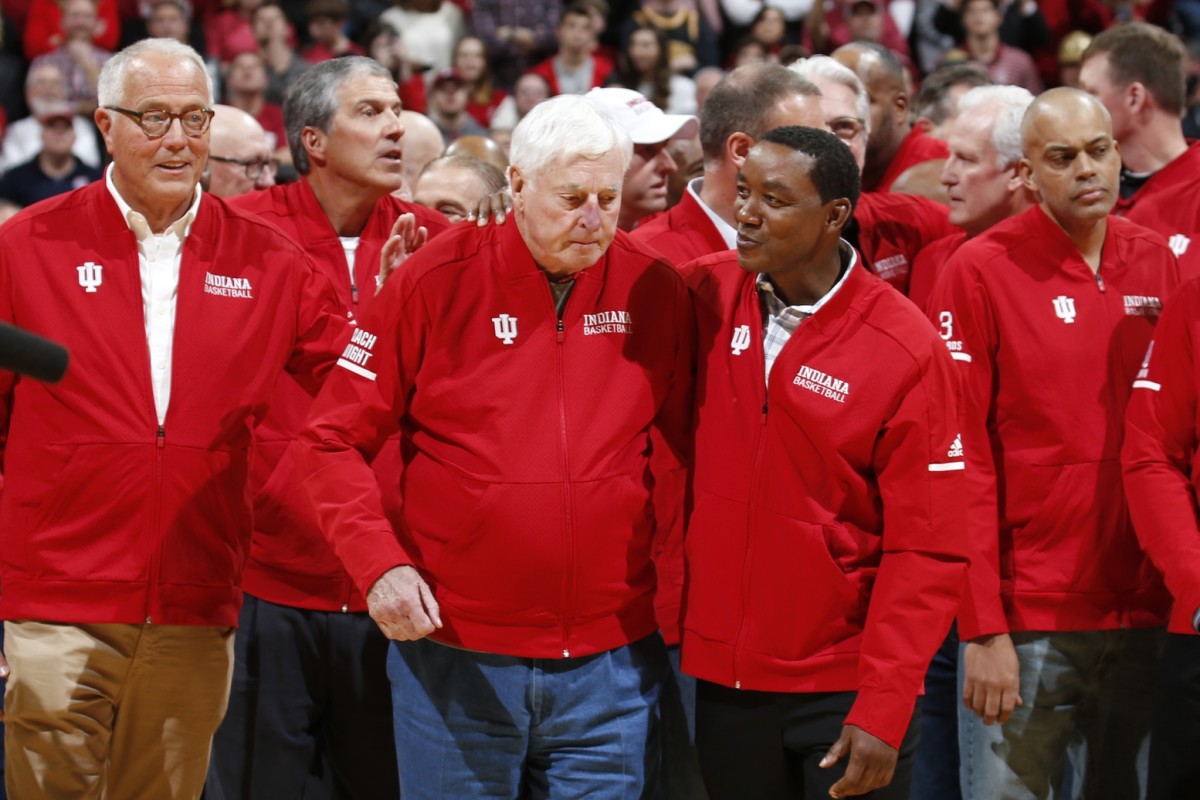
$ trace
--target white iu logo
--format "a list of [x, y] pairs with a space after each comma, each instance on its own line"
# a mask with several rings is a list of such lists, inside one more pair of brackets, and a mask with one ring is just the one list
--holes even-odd
[[750, 346], [751, 341], [749, 325], [741, 325], [733, 330], [731, 345], [731, 350], [733, 355], [739, 355]]
[[1060, 295], [1052, 300], [1056, 316], [1069, 325], [1075, 321], [1076, 312], [1074, 299], [1064, 295]]
[[492, 318], [496, 337], [502, 340], [503, 344], [507, 345], [512, 344], [517, 334], [517, 318], [509, 316], [508, 314], [500, 314], [498, 317]]
[[86, 293], [96, 293], [97, 289], [102, 283], [102, 266], [90, 261], [88, 261], [76, 268], [79, 276], [79, 285], [84, 288]]
[[1169, 238], [1168, 243], [1170, 248], [1174, 254], [1178, 257], [1182, 256], [1187, 250], [1190, 243], [1190, 238], [1178, 233]]

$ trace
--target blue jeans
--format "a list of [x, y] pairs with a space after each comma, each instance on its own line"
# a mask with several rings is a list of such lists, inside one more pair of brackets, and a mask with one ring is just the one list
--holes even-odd
[[[987, 726], [973, 712], [960, 705], [959, 714], [962, 791], [966, 800], [1064, 799], [1064, 777], [1073, 777], [1072, 795], [1087, 798], [1117, 798], [1131, 800], [1145, 797], [1146, 777], [1145, 761], [1159, 658], [1165, 633], [1160, 628], [1050, 633], [1020, 632], [1012, 634], [1020, 666], [1020, 694], [1023, 701], [1006, 724]], [[960, 694], [964, 676], [960, 653], [959, 682]], [[1083, 764], [1070, 764], [1070, 755], [1085, 759]]]
[[926, 675], [924, 700], [921, 707], [920, 737], [914, 761], [911, 794], [912, 800], [961, 800], [958, 749], [958, 711], [962, 704], [957, 677], [959, 642], [956, 626], [952, 626], [943, 644], [934, 655]]
[[396, 746], [403, 800], [439, 800], [443, 798], [524, 798], [573, 798], [637, 800], [656, 796], [660, 755], [659, 697], [668, 666], [662, 638], [655, 634], [630, 645], [590, 656], [562, 659], [532, 659], [474, 652], [442, 645], [428, 639], [392, 644], [388, 657], [388, 674], [392, 685]]

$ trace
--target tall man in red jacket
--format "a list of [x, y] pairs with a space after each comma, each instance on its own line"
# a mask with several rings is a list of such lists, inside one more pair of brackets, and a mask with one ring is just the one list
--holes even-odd
[[1137, 761], [1151, 721], [1146, 694], [1153, 685], [1169, 596], [1133, 535], [1122, 491], [1119, 455], [1126, 399], [1164, 300], [1177, 285], [1177, 265], [1161, 236], [1110, 214], [1116, 200], [1120, 162], [1107, 113], [1099, 101], [1076, 89], [1054, 89], [1034, 100], [1023, 120], [1021, 175], [1040, 203], [963, 244], [951, 258], [930, 303], [930, 313], [961, 371], [964, 395], [962, 440], [968, 459], [969, 503], [967, 531], [974, 553], [959, 619], [964, 710], [959, 716], [963, 796], [969, 800], [1045, 797], [1060, 791], [1071, 740], [1085, 739], [1088, 759], [1081, 789], [1090, 796], [1141, 797]]
[[[388, 655], [402, 796], [409, 800], [460, 797], [643, 796], [652, 789], [658, 762], [657, 703], [667, 664], [654, 613], [653, 518], [648, 465], [652, 427], [679, 457], [689, 442], [693, 319], [687, 292], [678, 273], [617, 230], [622, 176], [633, 152], [629, 137], [582, 97], [564, 96], [540, 104], [515, 128], [511, 151], [512, 219], [503, 226], [459, 226], [428, 243], [389, 280], [364, 316], [301, 436], [302, 484], [316, 505], [319, 522], [392, 644]], [[397, 428], [404, 437], [399, 517], [385, 517], [378, 484], [366, 461]]]
[[907, 798], [916, 731], [909, 724], [930, 658], [944, 638], [957, 606], [965, 569], [965, 549], [960, 537], [964, 460], [957, 429], [956, 376], [934, 330], [914, 306], [857, 264], [855, 251], [839, 237], [859, 196], [859, 171], [850, 150], [828, 131], [793, 127], [767, 132], [749, 152], [737, 177], [737, 250], [700, 259], [683, 268], [694, 298], [699, 329], [694, 503], [686, 543], [688, 574], [683, 638], [684, 670], [698, 677], [697, 741], [710, 798], [840, 797], [872, 792], [872, 798]]
[[1148, 765], [1147, 800], [1175, 800], [1193, 795], [1200, 782], [1200, 768], [1195, 757], [1194, 744], [1200, 737], [1200, 707], [1197, 690], [1200, 685], [1200, 573], [1200, 529], [1197, 524], [1198, 447], [1196, 410], [1200, 376], [1195, 345], [1200, 338], [1200, 281], [1192, 280], [1179, 289], [1166, 305], [1151, 344], [1133, 384], [1122, 453], [1125, 489], [1140, 543], [1163, 574], [1174, 601], [1158, 679]]
[[225, 710], [251, 515], [247, 482], [254, 425], [263, 417], [277, 376], [286, 367], [311, 393], [347, 334], [345, 314], [325, 277], [315, 272], [303, 250], [270, 225], [197, 189], [208, 152], [211, 92], [203, 62], [191, 48], [170, 39], [137, 42], [107, 62], [101, 76], [96, 121], [114, 161], [103, 181], [31, 207], [0, 229], [0, 318], [65, 343], [73, 354], [67, 376], [53, 387], [0, 373], [0, 439], [7, 436], [0, 503], [0, 607], [11, 674], [5, 698], [8, 792], [15, 798], [195, 798], [201, 791], [213, 733]]
[[1157, 26], [1137, 23], [1114, 27], [1097, 36], [1084, 53], [1079, 85], [1100, 99], [1113, 118], [1114, 137], [1120, 142], [1122, 163], [1121, 193], [1114, 212], [1164, 235], [1179, 261], [1182, 279], [1200, 275], [1200, 144], [1184, 139], [1180, 117], [1187, 103], [1185, 84], [1186, 51], [1177, 37]]
[[[385, 672], [387, 641], [366, 613], [366, 602], [320, 532], [310, 504], [299, 488], [296, 438], [313, 399], [295, 379], [285, 373], [276, 381], [268, 414], [257, 430], [251, 482], [255, 506], [254, 531], [244, 577], [245, 603], [241, 611], [230, 709], [215, 739], [210, 789], [217, 781], [226, 800], [257, 797], [301, 797], [310, 770], [331, 778], [335, 793], [359, 797], [395, 797], [399, 792], [391, 727], [390, 693]], [[375, 295], [381, 251], [399, 215], [414, 214], [430, 236], [449, 227], [442, 215], [390, 196], [402, 183], [403, 134], [395, 83], [385, 68], [372, 59], [349, 55], [315, 65], [288, 89], [283, 112], [299, 181], [237, 198], [232, 204], [272, 222], [304, 248], [356, 318], [364, 312]], [[398, 507], [399, 441], [392, 440], [376, 463], [391, 508]]]

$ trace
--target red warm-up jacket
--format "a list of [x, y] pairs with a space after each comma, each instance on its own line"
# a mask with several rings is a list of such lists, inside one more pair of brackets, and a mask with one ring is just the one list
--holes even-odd
[[[478, 651], [539, 658], [581, 656], [622, 646], [654, 632], [653, 514], [649, 468], [650, 430], [655, 425], [679, 455], [689, 448], [693, 317], [685, 286], [677, 272], [619, 233], [597, 264], [578, 272], [560, 324], [545, 273], [536, 266], [514, 220], [503, 226], [458, 226], [429, 243], [391, 277], [368, 311], [317, 401], [301, 438], [303, 486], [313, 500], [324, 532], [364, 594], [385, 571], [411, 563], [431, 583], [445, 626], [432, 635], [440, 641]], [[364, 462], [398, 426], [404, 437], [401, 527], [396, 531], [383, 514], [376, 478]]]
[[1200, 279], [1193, 279], [1175, 292], [1163, 310], [1150, 347], [1134, 380], [1126, 421], [1122, 459], [1125, 487], [1132, 518], [1141, 545], [1161, 572], [1175, 601], [1168, 628], [1172, 633], [1196, 634], [1192, 619], [1200, 607], [1200, 526], [1197, 522], [1197, 497], [1200, 492], [1200, 445], [1197, 438], [1200, 422], [1197, 400], [1200, 383]]
[[683, 670], [701, 679], [740, 689], [781, 692], [857, 691], [858, 695], [847, 721], [898, 747], [905, 733], [931, 657], [944, 638], [956, 610], [964, 579], [966, 547], [961, 535], [964, 460], [957, 434], [956, 378], [951, 361], [927, 320], [901, 295], [853, 262], [841, 288], [793, 333], [772, 366], [769, 388], [764, 384], [763, 323], [755, 276], [742, 270], [733, 251], [695, 261], [684, 268], [695, 303], [698, 328], [694, 502], [686, 537], [687, 577], [683, 646]]
[[1150, 340], [1162, 303], [1179, 283], [1176, 261], [1159, 235], [1118, 217], [1109, 215], [1099, 270], [1095, 274], [1063, 230], [1039, 207], [1034, 207], [965, 242], [950, 258], [929, 302], [929, 313], [960, 369], [963, 386], [963, 443], [967, 455], [970, 505], [965, 527], [973, 548], [968, 584], [958, 621], [963, 640], [1010, 631], [1080, 631], [1163, 625], [1170, 599], [1158, 574], [1142, 552], [1129, 521], [1121, 479], [1120, 449], [1129, 390]]
[[251, 507], [247, 481], [254, 425], [264, 416], [276, 378], [285, 368], [313, 393], [347, 334], [346, 314], [325, 277], [314, 272], [303, 250], [270, 225], [205, 194], [183, 246], [176, 309], [170, 400], [163, 426], [158, 425], [152, 389], [137, 243], [103, 181], [33, 206], [0, 229], [0, 319], [61, 342], [71, 351], [66, 378], [52, 386], [0, 371], [0, 434], [8, 434], [3, 466], [5, 485], [0, 507], [0, 617], [84, 623], [144, 623], [235, 626], [241, 599], [241, 574], [251, 533]]
[[1200, 275], [1200, 142], [1191, 140], [1186, 151], [1157, 171], [1131, 197], [1119, 199], [1113, 212], [1159, 233], [1165, 238], [1179, 262], [1181, 279], [1186, 280]]
[[[257, 429], [251, 479], [254, 502], [254, 529], [243, 587], [249, 594], [276, 604], [325, 611], [365, 611], [366, 603], [321, 533], [309, 501], [299, 487], [295, 439], [312, 404], [313, 398], [293, 376], [283, 373], [275, 384], [268, 414]], [[431, 237], [448, 228], [448, 222], [440, 213], [387, 196], [378, 201], [358, 240], [353, 283], [342, 243], [305, 178], [298, 182], [240, 196], [230, 204], [254, 213], [281, 228], [311, 256], [314, 267], [324, 275], [356, 318], [362, 314], [375, 296], [380, 253], [399, 214], [412, 212]], [[385, 496], [385, 509], [395, 512], [400, 507], [396, 493], [399, 480], [399, 442], [392, 439], [374, 461]]]

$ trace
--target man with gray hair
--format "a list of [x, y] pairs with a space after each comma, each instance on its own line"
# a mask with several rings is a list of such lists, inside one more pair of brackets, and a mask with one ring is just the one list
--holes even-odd
[[[250, 482], [255, 504], [254, 531], [244, 577], [246, 597], [242, 611], [229, 713], [216, 737], [210, 786], [217, 782], [225, 798], [314, 796], [303, 791], [310, 770], [332, 777], [333, 796], [394, 797], [398, 791], [385, 664], [387, 641], [367, 616], [367, 604], [321, 534], [310, 505], [300, 490], [293, 442], [313, 401], [310, 393], [284, 373], [275, 384], [269, 411], [258, 431]], [[386, 69], [370, 58], [347, 56], [316, 64], [287, 90], [283, 116], [299, 181], [237, 198], [232, 204], [273, 223], [300, 244], [331, 283], [354, 318], [363, 313], [375, 297], [381, 252], [401, 214], [432, 236], [449, 226], [443, 215], [392, 197], [402, 180], [403, 128], [395, 83]], [[381, 476], [388, 507], [396, 506], [399, 440], [389, 442], [374, 466]]]
[[212, 93], [203, 62], [195, 51], [173, 39], [140, 40], [109, 60], [100, 74], [95, 119], [114, 162], [103, 179], [25, 210], [0, 229], [0, 318], [66, 344], [72, 356], [65, 378], [53, 386], [0, 372], [0, 438], [6, 438], [0, 506], [0, 608], [11, 675], [4, 698], [8, 794], [22, 798], [195, 798], [201, 791], [214, 730], [225, 712], [252, 510], [246, 488], [254, 426], [263, 416], [278, 376], [285, 368], [314, 393], [347, 333], [346, 316], [325, 276], [315, 273], [305, 252], [277, 229], [198, 190], [209, 147]]
[[[654, 612], [653, 521], [649, 467], [651, 429], [679, 460], [689, 442], [693, 319], [680, 275], [617, 230], [622, 181], [633, 151], [629, 136], [581, 97], [566, 95], [537, 105], [515, 129], [508, 173], [513, 196], [512, 220], [502, 226], [460, 225], [420, 249], [385, 285], [364, 318], [301, 434], [300, 472], [325, 534], [365, 597], [372, 617], [393, 642], [388, 655], [402, 796], [408, 800], [454, 798], [644, 797], [653, 791], [659, 758], [658, 701], [667, 663]], [[399, 515], [388, 520], [369, 461], [385, 438], [399, 430], [405, 441]]]
[[1021, 157], [1021, 121], [1034, 97], [1027, 89], [1014, 86], [984, 86], [970, 90], [959, 100], [957, 118], [949, 125], [947, 141], [950, 151], [940, 177], [950, 201], [949, 222], [961, 229], [923, 249], [914, 262], [909, 291], [909, 298], [920, 307], [925, 308], [943, 264], [966, 239], [977, 235], [1003, 220], [1025, 211], [1038, 201], [1022, 179], [1019, 168]]

